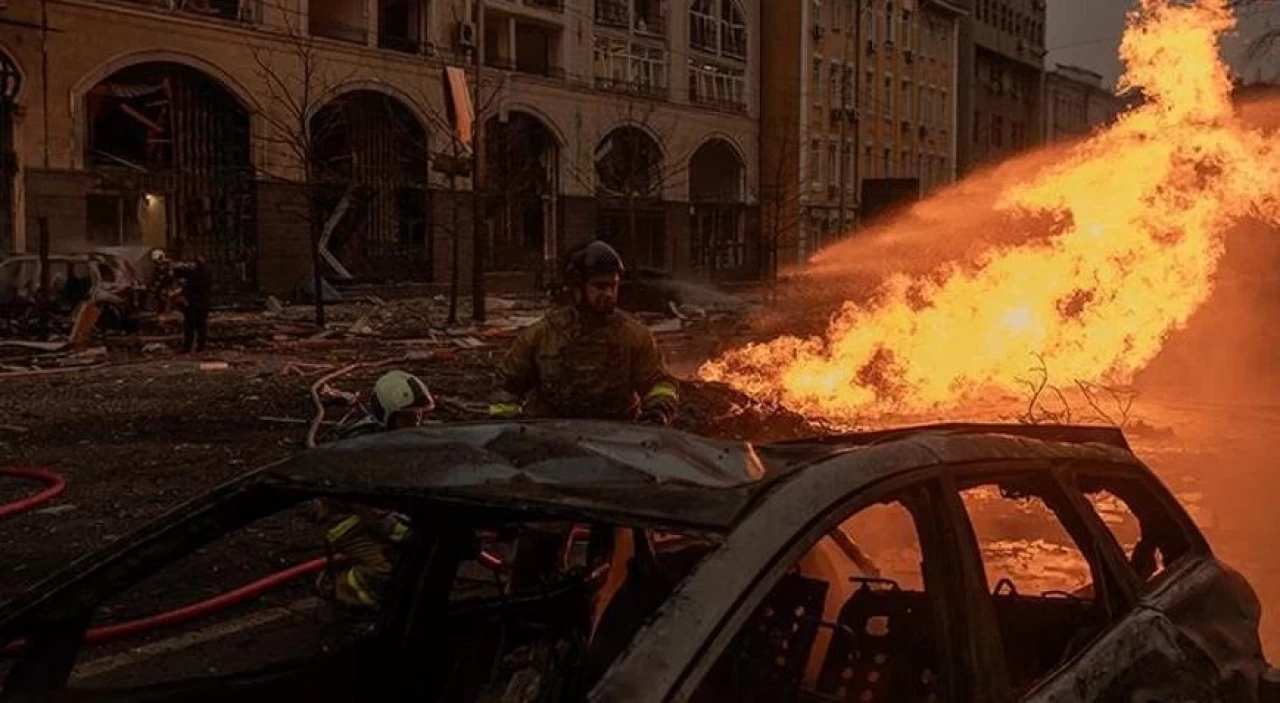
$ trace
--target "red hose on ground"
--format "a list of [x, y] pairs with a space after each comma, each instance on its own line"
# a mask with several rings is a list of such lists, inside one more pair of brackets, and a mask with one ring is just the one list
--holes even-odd
[[65, 489], [65, 481], [61, 476], [45, 469], [34, 467], [0, 467], [0, 476], [6, 476], [43, 482], [46, 488], [28, 497], [10, 503], [0, 504], [0, 519], [9, 517], [32, 509], [48, 501], [61, 494]]
[[[274, 588], [297, 578], [322, 571], [329, 562], [329, 557], [320, 557], [282, 570], [225, 593], [168, 611], [130, 621], [102, 626], [88, 630], [84, 639], [85, 644], [99, 644], [200, 618], [257, 597]], [[48, 487], [34, 495], [15, 502], [0, 505], [0, 518], [7, 517], [29, 510], [61, 494], [65, 488], [65, 481], [61, 476], [42, 468], [0, 467], [0, 475], [44, 481]], [[480, 560], [492, 568], [502, 568], [502, 559], [481, 551]], [[16, 654], [24, 645], [23, 639], [9, 643], [0, 649], [0, 654]], [[341, 562], [344, 558], [341, 554], [334, 556], [334, 561]]]
[[[229, 607], [257, 597], [269, 590], [297, 578], [322, 571], [328, 562], [328, 557], [321, 557], [302, 563], [267, 576], [228, 592], [191, 604], [168, 611], [130, 621], [101, 626], [88, 630], [84, 640], [84, 644], [99, 644], [200, 618]], [[9, 643], [1, 651], [7, 655], [20, 651], [24, 644], [23, 639]]]

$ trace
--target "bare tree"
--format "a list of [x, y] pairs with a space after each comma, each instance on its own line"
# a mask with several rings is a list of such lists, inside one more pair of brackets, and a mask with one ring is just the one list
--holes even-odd
[[[470, 178], [473, 198], [484, 197], [483, 184], [477, 184], [475, 144], [474, 134], [485, 127], [490, 117], [498, 112], [507, 81], [501, 73], [491, 73], [481, 82], [475, 81], [473, 72], [469, 76], [470, 98], [474, 119], [472, 125], [473, 137], [465, 142], [458, 128], [460, 116], [456, 114], [457, 107], [445, 96], [446, 111], [437, 109], [441, 96], [432, 94], [433, 89], [423, 88], [414, 98], [423, 111], [429, 122], [426, 134], [402, 134], [406, 145], [431, 162], [433, 170], [445, 175], [450, 199], [450, 224], [434, 228], [449, 235], [451, 257], [449, 305], [447, 324], [457, 325], [460, 294], [462, 226], [459, 207], [463, 190], [459, 185], [459, 178]], [[482, 208], [473, 200], [473, 217], [483, 217]], [[442, 76], [443, 91], [447, 94], [449, 89], [448, 77]], [[473, 257], [482, 257], [482, 252], [473, 241]], [[473, 275], [483, 275], [483, 268], [473, 266]], [[484, 296], [483, 282], [480, 282], [479, 295]], [[472, 227], [473, 234], [478, 234], [480, 229]], [[477, 312], [473, 299], [473, 316]], [[473, 297], [476, 290], [473, 282]]]
[[283, 213], [306, 225], [310, 241], [313, 294], [315, 299], [316, 325], [325, 326], [321, 247], [326, 225], [326, 215], [320, 203], [321, 190], [328, 177], [319, 156], [319, 147], [337, 129], [336, 119], [320, 117], [320, 109], [333, 91], [357, 72], [357, 66], [347, 62], [341, 65], [322, 56], [313, 37], [300, 24], [302, 15], [291, 5], [281, 3], [278, 7], [282, 23], [278, 31], [249, 49], [265, 93], [263, 116], [270, 133], [258, 136], [281, 158], [288, 159], [297, 170], [297, 180], [284, 174], [264, 173], [267, 177], [300, 187], [306, 203], [282, 207]]
[[691, 153], [663, 155], [663, 145], [672, 145], [678, 117], [662, 118], [658, 111], [659, 102], [639, 95], [620, 95], [615, 102], [616, 119], [595, 150], [587, 158], [569, 159], [567, 171], [584, 189], [594, 191], [600, 199], [622, 204], [626, 216], [625, 241], [634, 245], [637, 235], [637, 210], [646, 202], [661, 201], [666, 188], [688, 172]]

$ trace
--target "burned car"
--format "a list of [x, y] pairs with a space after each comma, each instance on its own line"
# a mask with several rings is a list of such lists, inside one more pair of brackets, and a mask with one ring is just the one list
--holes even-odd
[[[70, 316], [82, 302], [94, 304], [102, 308], [102, 324], [126, 328], [145, 303], [147, 288], [128, 259], [115, 253], [99, 252], [49, 254], [50, 311], [57, 316]], [[12, 256], [0, 263], [0, 318], [19, 321], [34, 319], [41, 282], [41, 265], [39, 256], [32, 254]]]
[[[449, 424], [367, 436], [323, 446], [253, 472], [187, 503], [104, 552], [82, 559], [0, 609], [0, 649], [10, 654], [0, 699], [178, 701], [299, 696], [309, 700], [898, 701], [1274, 700], [1274, 677], [1258, 640], [1259, 601], [1242, 576], [1216, 559], [1195, 524], [1115, 430], [1077, 427], [941, 425], [766, 445], [715, 441], [670, 430], [589, 421]], [[272, 522], [318, 498], [397, 511], [413, 528], [398, 546], [389, 582], [377, 606], [352, 616], [301, 584], [186, 633], [94, 652], [93, 631], [163, 607], [173, 590], [218, 592], [210, 575], [342, 556], [299, 546], [319, 532], [300, 514]], [[216, 557], [204, 577], [187, 562]]]

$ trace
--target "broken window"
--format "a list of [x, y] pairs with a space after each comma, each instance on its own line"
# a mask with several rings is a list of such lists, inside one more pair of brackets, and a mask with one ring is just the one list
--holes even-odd
[[[86, 95], [86, 163], [101, 177], [99, 190], [88, 199], [89, 235], [111, 244], [134, 241], [145, 232], [148, 244], [171, 247], [183, 257], [202, 256], [213, 266], [215, 284], [222, 288], [253, 289], [256, 267], [245, 265], [256, 257], [256, 191], [253, 171], [249, 113], [229, 91], [212, 78], [183, 64], [143, 63], [120, 70], [92, 88]], [[154, 211], [133, 207], [144, 197], [159, 206]]]
[[1091, 642], [1109, 624], [1116, 605], [1108, 599], [1115, 589], [1109, 587], [1100, 554], [1090, 544], [1089, 534], [1046, 473], [1000, 479], [962, 486], [960, 493], [977, 541], [1012, 684], [1023, 693]]
[[689, 100], [693, 103], [713, 106], [738, 111], [744, 110], [746, 105], [746, 84], [745, 73], [741, 70], [728, 68], [690, 58], [688, 63], [689, 77]]
[[322, 216], [321, 235], [327, 250], [335, 259], [329, 264], [340, 278], [375, 277], [380, 279], [417, 280], [430, 275], [427, 265], [429, 247], [426, 239], [428, 134], [412, 112], [401, 101], [373, 91], [356, 91], [342, 95], [319, 110], [312, 120], [319, 211]]
[[447, 637], [446, 678], [438, 688], [458, 693], [451, 700], [495, 700], [518, 683], [529, 693], [563, 690], [579, 675], [585, 691], [598, 680], [668, 597], [714, 547], [713, 543], [697, 537], [617, 525], [544, 521], [477, 525], [472, 535], [483, 550], [475, 560], [464, 554], [459, 561], [439, 564], [440, 573], [453, 573], [453, 586], [446, 606], [450, 627], [439, 637]]
[[1131, 477], [1082, 473], [1075, 477], [1075, 483], [1119, 545], [1138, 579], [1147, 584], [1157, 583], [1160, 577], [1178, 560], [1192, 553], [1187, 534], [1175, 514], [1167, 507], [1156, 493], [1139, 478]]
[[715, 11], [715, 0], [694, 0], [690, 6], [690, 42], [693, 48], [714, 53], [719, 51], [719, 23]]
[[946, 670], [942, 663], [945, 643], [940, 637], [934, 610], [940, 605], [938, 586], [930, 581], [928, 563], [934, 558], [923, 527], [936, 519], [929, 509], [938, 495], [932, 486], [903, 491], [856, 511], [791, 564], [728, 645], [693, 696], [694, 701], [749, 700], [920, 701], [946, 699]]
[[490, 191], [499, 195], [490, 203], [494, 229], [486, 271], [538, 271], [540, 266], [554, 258], [554, 240], [547, 235], [554, 230], [558, 191], [558, 143], [551, 131], [537, 118], [527, 113], [512, 111], [504, 120], [496, 116], [488, 121], [486, 143]]
[[616, 128], [601, 142], [595, 157], [598, 190], [607, 195], [620, 196], [653, 197], [661, 195], [661, 150], [655, 141], [641, 129], [629, 126]]
[[[304, 664], [327, 653], [346, 652], [373, 634], [381, 607], [380, 597], [390, 586], [404, 551], [376, 519], [386, 519], [391, 527], [405, 519], [367, 505], [316, 501], [300, 504], [245, 525], [199, 547], [96, 606], [86, 644], [79, 650], [68, 688], [93, 691], [131, 689], [148, 685], [207, 680], [210, 676], [245, 674], [275, 666]], [[301, 564], [308, 564], [294, 577], [256, 596], [197, 617], [178, 618], [167, 627], [151, 628], [130, 636], [113, 637], [110, 632], [140, 619], [179, 611]], [[325, 565], [326, 556], [341, 552], [347, 561]], [[353, 526], [350, 517], [364, 513], [367, 519]]]
[[410, 53], [417, 53], [421, 50], [422, 6], [421, 0], [379, 0], [379, 46], [383, 48]]

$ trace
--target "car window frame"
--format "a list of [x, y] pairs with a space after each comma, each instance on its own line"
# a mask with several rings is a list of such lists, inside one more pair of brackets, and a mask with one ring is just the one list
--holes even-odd
[[[986, 656], [995, 657], [984, 662], [985, 671], [989, 672], [1002, 700], [1029, 698], [1072, 667], [1082, 655], [1126, 621], [1139, 604], [1132, 579], [1121, 569], [1116, 557], [1123, 559], [1123, 555], [1108, 532], [1106, 541], [1102, 540], [1098, 530], [1107, 531], [1087, 502], [1081, 506], [1063, 480], [1062, 466], [1072, 460], [1036, 459], [982, 462], [950, 469], [948, 478], [952, 488], [949, 494], [959, 512], [957, 527], [968, 562], [977, 572], [970, 574], [979, 588], [980, 601], [985, 605], [978, 612], [987, 623], [983, 630], [991, 635], [994, 646], [983, 650]], [[1007, 665], [1006, 647], [996, 617], [979, 541], [960, 494], [961, 490], [1019, 474], [1038, 475], [1065, 511], [1066, 516], [1055, 516], [1089, 563], [1094, 583], [1101, 577], [1106, 579], [1107, 596], [1115, 608], [1106, 626], [1069, 658], [1042, 676], [1020, 696], [1016, 696]], [[1095, 567], [1085, 550], [1091, 546], [1098, 550], [1098, 574], [1092, 573]]]
[[[727, 617], [723, 618], [706, 638], [698, 652], [686, 665], [665, 700], [687, 700], [698, 690], [722, 655], [771, 591], [796, 562], [820, 541], [857, 513], [888, 498], [908, 492], [927, 493], [931, 483], [936, 489], [940, 503], [945, 504], [946, 489], [938, 466], [914, 470], [843, 493], [826, 504], [825, 508], [788, 539], [781, 549], [773, 554], [749, 585], [737, 595]], [[925, 550], [942, 550], [932, 563], [946, 562], [947, 568], [923, 570], [924, 585], [931, 603], [935, 627], [939, 629], [938, 656], [950, 687], [949, 695], [955, 700], [968, 700], [963, 692], [972, 689], [975, 670], [963, 653], [965, 636], [955, 622], [964, 620], [964, 608], [958, 607], [959, 600], [948, 596], [957, 590], [955, 565], [947, 553], [954, 554], [954, 531], [945, 528], [950, 522], [944, 512], [944, 519], [936, 524], [914, 522], [924, 558]], [[939, 622], [949, 623], [938, 628]]]
[[[1140, 601], [1158, 592], [1178, 575], [1194, 568], [1198, 562], [1213, 555], [1207, 540], [1178, 500], [1159, 479], [1143, 468], [1125, 464], [1080, 460], [1065, 463], [1056, 469], [1061, 483], [1071, 499], [1080, 505], [1087, 521], [1094, 523], [1103, 546], [1110, 546], [1118, 573], [1128, 581], [1135, 601]], [[1119, 480], [1133, 481], [1146, 490], [1177, 528], [1187, 543], [1187, 553], [1165, 567], [1164, 571], [1148, 581], [1142, 580], [1132, 567], [1119, 541], [1078, 486], [1077, 480], [1081, 475], [1103, 479], [1114, 477]]]
[[[178, 508], [141, 527], [93, 565], [32, 596], [26, 604], [12, 614], [19, 622], [8, 635], [35, 643], [18, 655], [0, 687], [15, 681], [37, 687], [30, 692], [68, 691], [68, 678], [86, 645], [84, 638], [94, 614], [111, 599], [177, 563], [199, 549], [260, 520], [270, 518], [323, 495], [308, 491], [289, 490], [253, 480], [233, 483]], [[189, 677], [159, 684], [104, 689], [82, 688], [73, 694], [85, 700], [114, 700], [131, 692], [158, 688], [194, 686], [219, 678], [215, 677]], [[393, 577], [394, 599], [407, 592], [406, 579]], [[389, 631], [376, 634], [379, 639], [388, 641], [401, 634]], [[236, 675], [252, 678], [257, 672], [252, 668]], [[38, 630], [52, 630], [48, 636], [34, 637]], [[306, 659], [285, 666], [306, 667]], [[399, 603], [388, 603], [387, 610], [404, 607]], [[401, 576], [408, 572], [404, 566], [396, 571]], [[41, 678], [31, 682], [28, 672]]]

